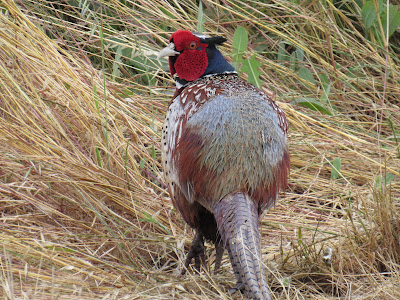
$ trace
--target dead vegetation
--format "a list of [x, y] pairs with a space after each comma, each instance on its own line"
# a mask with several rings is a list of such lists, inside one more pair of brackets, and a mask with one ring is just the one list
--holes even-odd
[[[159, 143], [161, 123], [170, 97], [172, 82], [163, 70], [166, 66], [155, 60], [153, 53], [162, 47], [169, 32], [178, 28], [195, 29], [198, 8], [189, 1], [172, 4], [161, 1], [142, 2], [116, 1], [94, 2], [89, 5], [76, 1], [61, 1], [56, 4], [45, 1], [3, 1], [1, 6], [0, 31], [0, 296], [9, 299], [226, 299], [226, 289], [235, 283], [229, 262], [225, 254], [221, 273], [177, 276], [193, 234], [173, 208], [166, 192], [159, 163]], [[206, 32], [224, 34], [229, 40], [223, 50], [228, 57], [231, 52], [231, 38], [238, 23], [248, 29], [251, 41], [248, 53], [256, 53], [262, 65], [264, 87], [272, 90], [290, 120], [290, 148], [292, 164], [289, 187], [275, 208], [266, 213], [261, 221], [263, 257], [269, 273], [268, 281], [277, 299], [400, 299], [400, 152], [399, 147], [400, 101], [399, 50], [394, 43], [388, 54], [364, 36], [355, 16], [357, 10], [344, 12], [331, 4], [315, 1], [308, 5], [283, 0], [270, 2], [255, 9], [244, 1], [204, 2]], [[299, 68], [291, 68], [291, 59], [275, 60], [282, 44], [287, 55], [303, 52], [304, 60], [297, 57]], [[329, 114], [302, 106], [298, 100], [302, 97], [317, 100], [327, 108]], [[309, 80], [299, 70], [300, 66], [309, 69], [315, 77]], [[209, 246], [209, 265], [214, 254]]]

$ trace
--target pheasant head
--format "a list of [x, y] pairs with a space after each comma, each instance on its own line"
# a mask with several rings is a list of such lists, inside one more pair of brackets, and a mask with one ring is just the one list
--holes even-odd
[[158, 58], [164, 57], [168, 56], [171, 75], [177, 75], [178, 77], [177, 81], [181, 83], [185, 83], [196, 80], [201, 77], [212, 74], [231, 72], [234, 72], [234, 68], [228, 63], [216, 46], [221, 44], [227, 40], [223, 37], [210, 37], [194, 33], [184, 30], [177, 30], [171, 37], [169, 41], [169, 45], [159, 53]]

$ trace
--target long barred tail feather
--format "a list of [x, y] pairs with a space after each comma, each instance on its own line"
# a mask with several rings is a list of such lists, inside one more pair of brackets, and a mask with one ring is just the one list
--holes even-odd
[[226, 196], [215, 206], [214, 211], [217, 223], [219, 233], [224, 244], [228, 251], [232, 266], [238, 282], [232, 291], [244, 288], [247, 299], [271, 299], [269, 289], [266, 281], [264, 269], [261, 259], [261, 253], [260, 234], [258, 228], [258, 214], [256, 205], [249, 196], [243, 193], [233, 193]]

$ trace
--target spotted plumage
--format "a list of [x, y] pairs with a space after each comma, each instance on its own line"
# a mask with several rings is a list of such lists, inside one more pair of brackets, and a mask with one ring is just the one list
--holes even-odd
[[288, 126], [285, 114], [268, 95], [240, 78], [215, 46], [226, 39], [198, 36], [186, 31], [178, 31], [170, 38], [170, 45], [161, 52], [159, 56], [169, 56], [171, 74], [177, 74], [177, 90], [167, 112], [162, 135], [162, 160], [165, 176], [173, 203], [188, 224], [197, 231], [185, 264], [187, 268], [194, 257], [197, 269], [204, 259], [204, 238], [215, 243], [217, 252], [216, 269], [218, 269], [224, 248], [227, 249], [238, 283], [234, 289], [243, 289], [247, 297], [253, 299], [270, 299], [270, 294], [266, 281], [261, 256], [260, 236], [258, 229], [258, 218], [262, 211], [274, 205], [279, 191], [285, 189], [289, 168], [289, 156], [286, 143]]

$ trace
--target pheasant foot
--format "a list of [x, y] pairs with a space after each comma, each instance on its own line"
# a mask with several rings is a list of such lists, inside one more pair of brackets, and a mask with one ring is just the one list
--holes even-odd
[[184, 268], [181, 273], [181, 275], [184, 275], [185, 273], [194, 258], [195, 263], [194, 265], [196, 270], [200, 272], [201, 265], [205, 265], [205, 254], [204, 239], [202, 234], [196, 231], [196, 235], [193, 239], [191, 247], [187, 255], [186, 262], [185, 260]]

